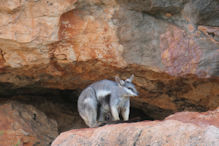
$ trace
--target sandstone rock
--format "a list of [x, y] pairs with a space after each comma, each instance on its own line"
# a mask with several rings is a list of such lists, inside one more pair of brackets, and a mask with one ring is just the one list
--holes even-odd
[[189, 1], [185, 6], [183, 12], [185, 14], [183, 15], [187, 17], [189, 21], [191, 21], [196, 24], [210, 26], [219, 26], [219, 19], [217, 17], [219, 14], [218, 10], [219, 4], [219, 2], [216, 0], [206, 0], [198, 1], [200, 0], [196, 0], [192, 1]]
[[59, 18], [61, 14], [68, 11], [74, 7], [75, 0], [64, 0], [66, 1], [58, 0], [52, 0], [42, 1], [34, 0], [36, 1], [16, 0], [10, 0], [12, 1], [3, 0], [0, 4], [0, 11], [1, 9], [0, 17], [1, 21], [0, 22], [0, 39], [7, 39], [12, 40], [23, 43], [30, 43], [35, 42], [34, 45], [39, 44], [44, 44], [58, 40], [58, 28]]
[[55, 121], [47, 118], [44, 113], [41, 112], [32, 106], [28, 105], [21, 104], [17, 102], [12, 102], [8, 103], [0, 104], [0, 145], [5, 146], [18, 145], [18, 146], [22, 145], [26, 146], [39, 145], [49, 145], [54, 138], [58, 135], [57, 125]]
[[[217, 51], [219, 47], [217, 39], [217, 33], [208, 31], [212, 36], [201, 34], [204, 32], [195, 29], [196, 24], [186, 22], [187, 20], [183, 19], [182, 16], [172, 16], [166, 20], [171, 22], [171, 24], [162, 20], [166, 18], [160, 18], [161, 16], [157, 18], [142, 12], [135, 11], [131, 11], [127, 8], [123, 6], [116, 12], [114, 18], [118, 27], [118, 33], [121, 44], [124, 46], [124, 59], [130, 64], [140, 64], [145, 66], [149, 66], [168, 73], [175, 76], [181, 76], [187, 74], [195, 74], [201, 77], [218, 76], [218, 61], [219, 55]], [[176, 26], [175, 24], [182, 26], [180, 27]], [[181, 18], [178, 20], [174, 17]]]
[[[164, 71], [174, 75], [190, 73], [200, 75], [203, 71], [202, 76], [208, 76], [217, 75], [217, 67], [213, 69], [207, 69], [206, 62], [212, 66], [217, 66], [218, 59], [218, 42], [208, 42], [209, 36], [196, 35], [202, 33], [194, 28], [198, 23], [189, 20], [203, 15], [197, 16], [189, 13], [193, 8], [183, 9], [183, 5], [193, 6], [200, 9], [199, 12], [205, 13], [202, 9], [206, 10], [206, 14], [210, 14], [207, 10], [217, 2], [212, 0], [207, 3], [202, 7], [198, 1], [192, 2], [186, 0], [176, 1], [147, 1], [131, 2], [122, 0], [117, 3], [114, 1], [110, 2], [102, 1], [80, 1], [75, 5], [76, 0], [54, 1], [18, 1], [14, 0], [9, 2], [5, 1], [1, 1], [1, 15], [0, 40], [2, 56], [4, 63], [0, 66], [4, 67], [8, 66], [14, 68], [39, 64], [49, 64], [51, 59], [55, 60], [59, 63], [71, 63], [77, 61], [100, 60], [116, 66], [120, 68], [134, 63], [146, 66], [152, 68], [157, 71]], [[177, 66], [182, 69], [176, 69], [172, 71], [167, 67], [166, 60], [162, 60], [162, 51], [165, 49], [162, 40], [172, 33], [177, 34], [180, 36], [177, 40], [171, 39], [172, 44], [166, 44], [173, 49], [171, 54], [176, 54], [170, 59], [174, 68]], [[195, 50], [200, 51], [193, 61], [187, 58], [193, 58], [195, 53], [188, 53], [188, 50]], [[143, 12], [154, 13], [160, 17], [151, 16]], [[184, 51], [178, 49], [182, 46], [173, 46], [179, 43], [182, 45]], [[184, 29], [189, 28], [192, 32], [187, 33]], [[180, 15], [174, 13], [181, 12], [188, 12]], [[176, 24], [183, 27], [183, 29], [175, 27]], [[167, 23], [161, 19], [166, 19], [171, 23]], [[129, 6], [134, 7], [134, 11], [130, 10]], [[187, 56], [183, 61], [180, 56]], [[142, 5], [146, 10], [137, 7]], [[167, 16], [169, 18], [162, 18]], [[211, 58], [217, 58], [212, 60]]]
[[[84, 61], [98, 59], [119, 67], [125, 66], [126, 64], [122, 57], [122, 53], [123, 47], [120, 45], [119, 40], [116, 34], [116, 27], [112, 21], [112, 17], [116, 9], [111, 7], [104, 7], [100, 10], [91, 7], [91, 9], [85, 8], [81, 9], [81, 8], [68, 12], [61, 16], [60, 20], [59, 39], [65, 41], [58, 44], [54, 47], [54, 57], [57, 58], [59, 54], [63, 52], [66, 56], [66, 61]], [[58, 62], [64, 62], [58, 58]]]
[[179, 10], [182, 10], [184, 5], [188, 0], [180, 0], [176, 1], [168, 0], [163, 1], [159, 0], [152, 0], [154, 1], [148, 0], [141, 0], [137, 2], [136, 1], [128, 0], [118, 0], [118, 1], [121, 5], [125, 4], [127, 8], [132, 10], [139, 11], [154, 13], [165, 12], [173, 13], [177, 13], [181, 11]]
[[97, 128], [92, 128], [73, 130], [61, 134], [53, 141], [52, 146], [56, 146], [60, 145], [64, 146], [73, 145], [108, 145], [106, 146], [115, 145], [122, 145], [126, 146], [133, 145], [211, 145], [215, 146], [219, 144], [219, 109], [214, 111], [210, 111], [206, 113], [194, 113], [186, 112], [178, 113], [167, 118], [163, 121], [155, 121], [151, 122], [147, 121], [129, 124], [125, 124], [109, 125], [103, 127]]
[[85, 1], [87, 0], [70, 0], [38, 1], [14, 0], [10, 1], [3, 0], [0, 4], [0, 77], [1, 94], [7, 94], [14, 89], [19, 89], [23, 87], [33, 90], [36, 88], [52, 88], [76, 90], [80, 91], [88, 85], [98, 80], [105, 79], [114, 79], [115, 74], [119, 74], [123, 79], [134, 73], [136, 77], [134, 81], [140, 94], [139, 97], [131, 99], [132, 106], [143, 109], [145, 113], [149, 113], [152, 118], [157, 119], [162, 119], [166, 116], [172, 113], [185, 110], [200, 111], [212, 110], [218, 107], [219, 103], [219, 83], [218, 78], [219, 74], [218, 61], [219, 55], [217, 18], [215, 18], [215, 14], [218, 1], [212, 0], [204, 3], [202, 8], [202, 2], [185, 0], [175, 1], [170, 0], [164, 1], [158, 0], [148, 1], [129, 1], [121, 0], [117, 1], [93, 0]]
[[[183, 9], [184, 6], [195, 6], [199, 11], [208, 14], [208, 10], [217, 2], [213, 0], [207, 3], [202, 7], [198, 1], [192, 2], [186, 0], [174, 1], [144, 1], [132, 2], [120, 0], [119, 2], [113, 1], [109, 2], [105, 1], [78, 1], [72, 0], [58, 1], [14, 1], [1, 1], [1, 21], [0, 30], [1, 70], [8, 67], [14, 68], [33, 67], [39, 70], [36, 65], [44, 66], [52, 65], [47, 69], [51, 72], [58, 70], [55, 75], [60, 73], [59, 66], [63, 64], [71, 64], [74, 62], [100, 60], [111, 65], [115, 66], [119, 69], [131, 64], [142, 65], [157, 72], [166, 72], [172, 75], [180, 76], [187, 74], [195, 74], [203, 77], [218, 76], [218, 40], [218, 34], [214, 32], [209, 32], [210, 36], [196, 28], [199, 23], [197, 23], [189, 20], [203, 15], [198, 16], [188, 13], [193, 8]], [[13, 80], [7, 82], [17, 83]], [[68, 71], [62, 70], [63, 74]], [[146, 10], [140, 8], [142, 5]], [[132, 5], [133, 9], [129, 8]], [[35, 80], [42, 80], [40, 78]]]

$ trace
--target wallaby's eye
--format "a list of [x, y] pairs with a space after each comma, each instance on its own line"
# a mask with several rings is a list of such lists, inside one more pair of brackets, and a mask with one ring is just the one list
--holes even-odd
[[133, 91], [133, 89], [129, 87], [127, 88], [132, 91]]

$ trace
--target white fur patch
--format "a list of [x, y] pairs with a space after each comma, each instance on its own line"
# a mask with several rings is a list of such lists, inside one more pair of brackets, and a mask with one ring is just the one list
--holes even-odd
[[112, 92], [105, 90], [100, 90], [96, 92], [97, 96], [97, 98], [102, 97], [104, 97], [110, 94]]
[[136, 96], [136, 94], [127, 88], [124, 88], [128, 94], [129, 93], [131, 95]]

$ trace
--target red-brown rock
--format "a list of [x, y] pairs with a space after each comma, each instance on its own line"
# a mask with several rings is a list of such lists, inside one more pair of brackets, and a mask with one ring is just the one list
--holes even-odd
[[[170, 0], [146, 0], [142, 1], [124, 0], [115, 1], [97, 0], [49, 0], [45, 1], [39, 0], [34, 0], [30, 1], [24, 0], [1, 0], [0, 5], [0, 84], [1, 94], [7, 97], [14, 96], [12, 90], [27, 89], [31, 90], [52, 88], [68, 90], [75, 90], [80, 91], [88, 85], [98, 80], [105, 79], [114, 79], [115, 74], [119, 74], [123, 79], [133, 74], [136, 76], [134, 82], [140, 94], [137, 98], [131, 98], [131, 106], [141, 109], [153, 119], [161, 119], [175, 112], [184, 111], [197, 111], [201, 112], [216, 109], [219, 105], [219, 66], [218, 23], [217, 14], [218, 0], [193, 0], [195, 1], [181, 0], [176, 1]], [[79, 96], [74, 96], [75, 101]]]
[[58, 135], [57, 125], [55, 121], [47, 118], [45, 114], [41, 112], [34, 107], [30, 105], [21, 104], [17, 102], [12, 102], [8, 103], [2, 104], [0, 106], [0, 145], [3, 146], [14, 146], [12, 145], [20, 146], [24, 146], [41, 145], [46, 146], [44, 145], [49, 145], [54, 138]]
[[82, 145], [86, 146], [97, 145], [116, 146], [120, 145], [124, 146], [139, 145], [162, 145], [166, 146], [179, 145], [210, 145], [215, 146], [219, 145], [219, 109], [215, 110], [204, 113], [194, 113], [186, 112], [178, 113], [167, 118], [163, 121], [155, 121], [151, 122], [147, 121], [129, 124], [125, 124], [109, 125], [98, 128], [92, 128], [73, 130], [65, 132], [60, 135], [53, 141], [52, 146], [56, 146], [60, 145], [62, 146], [77, 145]]

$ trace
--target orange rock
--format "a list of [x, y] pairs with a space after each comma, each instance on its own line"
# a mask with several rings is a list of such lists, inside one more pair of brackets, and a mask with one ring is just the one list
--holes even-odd
[[3, 11], [0, 16], [1, 21], [0, 22], [0, 38], [4, 39], [8, 39], [23, 43], [32, 43], [32, 45], [36, 46], [43, 43], [43, 44], [58, 40], [58, 28], [59, 18], [61, 14], [74, 8], [74, 4], [76, 0], [58, 0], [36, 1], [27, 1], [12, 0], [6, 1], [1, 2], [0, 7], [1, 12]]
[[202, 32], [207, 36], [208, 36], [208, 40], [209, 39], [213, 42], [219, 44], [219, 40], [216, 40], [214, 37], [219, 35], [219, 28], [217, 27], [203, 26], [198, 26], [198, 30]]
[[166, 18], [167, 17], [171, 17], [173, 15], [170, 13], [165, 13]]
[[[219, 54], [217, 42], [210, 41], [211, 38], [217, 41], [218, 37], [217, 31], [217, 27], [213, 27], [199, 26], [197, 31], [194, 24], [190, 21], [191, 25], [184, 23], [185, 19], [181, 16], [181, 11], [185, 11], [183, 1], [178, 2], [170, 0], [164, 1], [145, 1], [130, 4], [124, 1], [105, 1], [97, 0], [85, 1], [67, 0], [50, 0], [44, 1], [36, 0], [32, 1], [18, 0], [3, 0], [0, 5], [0, 82], [4, 88], [7, 83], [16, 88], [27, 87], [54, 88], [76, 90], [81, 90], [89, 84], [98, 80], [105, 79], [113, 79], [116, 74], [120, 75], [124, 78], [132, 74], [136, 75], [135, 83], [140, 93], [139, 97], [132, 99], [132, 102], [135, 107], [145, 109], [145, 113], [149, 110], [152, 118], [161, 119], [173, 112], [186, 110], [203, 111], [214, 109], [219, 105], [218, 94], [219, 89], [218, 74], [218, 59]], [[193, 14], [189, 13], [188, 17], [193, 19]], [[201, 77], [210, 77], [206, 79], [198, 78], [194, 75]], [[167, 18], [165, 14], [173, 16]], [[189, 27], [190, 31], [183, 30]], [[145, 11], [142, 13], [142, 7]], [[158, 19], [162, 18], [167, 20]]]
[[[95, 59], [101, 60], [109, 63], [109, 62], [113, 65], [121, 67], [126, 65], [126, 63], [122, 57], [122, 47], [119, 43], [116, 33], [116, 27], [112, 25], [109, 21], [111, 21], [108, 15], [114, 15], [112, 14], [104, 14], [100, 17], [89, 15], [86, 10], [73, 10], [61, 16], [60, 20], [59, 39], [62, 40], [62, 39], [67, 40], [67, 46], [62, 46], [61, 50], [62, 54], [66, 49], [71, 49], [72, 53], [74, 57], [73, 61], [85, 61]], [[82, 17], [79, 15], [83, 14], [86, 16]], [[65, 55], [69, 54], [67, 51]]]
[[7, 103], [0, 105], [0, 145], [3, 146], [10, 146], [14, 145], [31, 146], [35, 144], [42, 145], [48, 145], [53, 139], [55, 137], [58, 135], [57, 125], [55, 121], [48, 119], [44, 114], [33, 107], [33, 106], [21, 104], [16, 102], [9, 102], [11, 103]]
[[126, 124], [109, 125], [98, 128], [92, 128], [73, 130], [62, 133], [53, 141], [52, 146], [56, 146], [60, 145], [64, 146], [73, 145], [90, 145], [88, 146], [101, 145], [113, 146], [120, 145], [163, 145], [167, 146], [174, 145], [208, 145], [210, 144], [215, 145], [219, 145], [218, 137], [219, 135], [219, 111], [215, 110], [204, 113], [196, 113], [184, 112], [175, 114], [167, 118], [163, 121], [158, 121], [148, 122], [148, 121]]
[[187, 27], [190, 32], [193, 32], [195, 29], [193, 25], [192, 24], [188, 24], [188, 27]]

